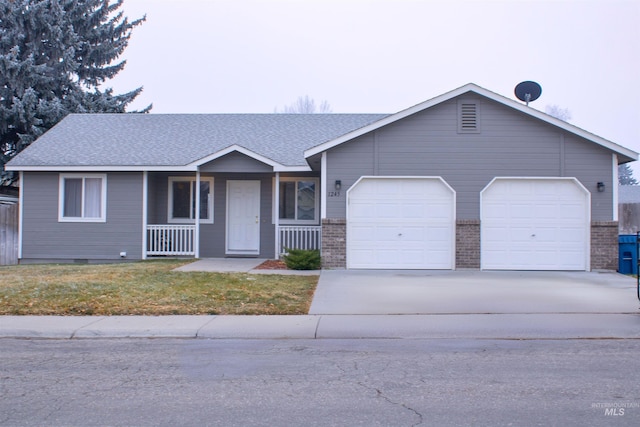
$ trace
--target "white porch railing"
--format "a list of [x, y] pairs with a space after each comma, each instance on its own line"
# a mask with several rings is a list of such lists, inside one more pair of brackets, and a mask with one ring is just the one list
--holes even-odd
[[147, 225], [147, 256], [162, 255], [195, 255], [195, 225], [175, 225]]
[[286, 248], [293, 249], [304, 249], [319, 250], [321, 247], [321, 226], [279, 226], [279, 254], [282, 255], [286, 253]]

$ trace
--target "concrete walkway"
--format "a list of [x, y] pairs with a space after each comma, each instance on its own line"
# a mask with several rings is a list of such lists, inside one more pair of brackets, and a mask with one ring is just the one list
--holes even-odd
[[244, 272], [254, 274], [270, 274], [293, 275], [319, 275], [321, 271], [317, 270], [302, 271], [300, 270], [280, 270], [256, 269], [259, 265], [266, 261], [266, 259], [250, 258], [204, 258], [178, 268], [174, 271], [195, 272], [193, 271], [214, 272], [230, 273], [237, 272]]

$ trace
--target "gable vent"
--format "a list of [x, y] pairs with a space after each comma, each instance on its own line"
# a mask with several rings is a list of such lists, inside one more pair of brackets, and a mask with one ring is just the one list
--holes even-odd
[[458, 106], [458, 131], [461, 133], [477, 133], [480, 131], [479, 120], [479, 105], [477, 102], [459, 101]]

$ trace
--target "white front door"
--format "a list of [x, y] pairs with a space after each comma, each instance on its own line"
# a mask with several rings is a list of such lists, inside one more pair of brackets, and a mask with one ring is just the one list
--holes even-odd
[[258, 255], [260, 243], [260, 181], [238, 180], [229, 180], [227, 183], [227, 217], [226, 254], [247, 255]]

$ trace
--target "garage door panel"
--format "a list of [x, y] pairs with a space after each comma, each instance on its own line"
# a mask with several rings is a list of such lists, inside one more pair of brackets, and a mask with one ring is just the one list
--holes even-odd
[[495, 218], [499, 216], [505, 212], [508, 208], [507, 204], [503, 203], [485, 203], [482, 208], [487, 218]]
[[355, 202], [350, 205], [350, 216], [354, 218], [359, 219], [374, 218], [375, 213], [373, 209], [374, 207], [373, 203], [359, 202]]
[[[373, 231], [373, 238], [378, 242], [392, 243], [397, 242], [399, 237], [402, 233], [402, 228], [394, 225], [388, 226], [377, 225], [372, 225], [369, 230]], [[369, 236], [365, 236], [365, 245]]]
[[443, 222], [450, 223], [452, 214], [451, 202], [450, 200], [449, 204], [431, 204], [425, 207], [425, 211], [430, 212], [428, 217], [429, 221], [436, 222], [438, 221]]
[[[401, 218], [409, 220], [424, 220], [426, 215], [425, 212], [429, 209], [433, 209], [433, 207], [428, 206], [426, 202], [414, 202], [412, 203], [403, 203], [403, 208], [401, 212], [396, 212], [396, 216], [398, 216]], [[397, 211], [397, 205], [396, 208]]]
[[348, 192], [347, 245], [348, 268], [428, 269], [453, 269], [454, 227], [454, 192], [438, 178], [363, 178]]
[[[590, 206], [588, 193], [573, 179], [505, 179], [495, 179], [482, 193], [481, 232], [481, 264], [483, 269], [572, 270], [587, 270], [589, 241], [589, 212]], [[501, 206], [502, 210], [495, 208]]]

